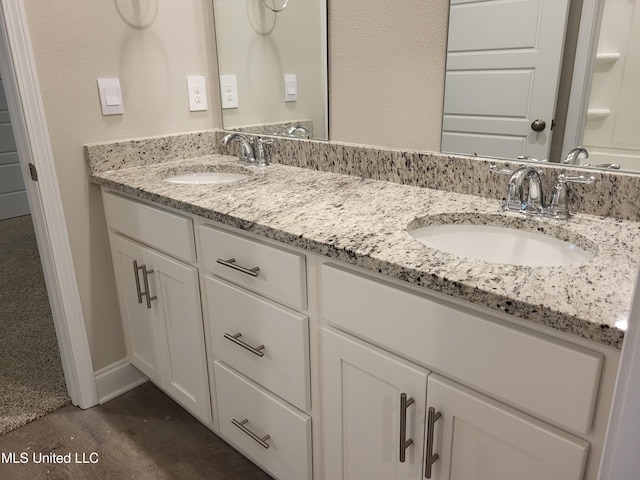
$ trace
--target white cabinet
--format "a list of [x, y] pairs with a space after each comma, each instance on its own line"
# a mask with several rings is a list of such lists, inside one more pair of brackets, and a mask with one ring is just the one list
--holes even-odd
[[132, 363], [172, 397], [204, 422], [211, 422], [211, 409], [198, 276], [198, 269], [124, 237], [112, 230], [109, 234], [113, 262], [128, 357]]
[[579, 480], [583, 478], [589, 445], [584, 441], [552, 427], [437, 375], [432, 373], [428, 378], [427, 397], [427, 407], [441, 415], [434, 425], [433, 438], [427, 438], [427, 443], [432, 445], [432, 457], [438, 454], [438, 458], [432, 465], [432, 479], [462, 480], [466, 479], [487, 480]]
[[[351, 337], [326, 329], [323, 333], [323, 421], [325, 478], [333, 480], [355, 480], [364, 478], [411, 479], [427, 478], [453, 480], [511, 480], [515, 479], [578, 480], [583, 478], [588, 449], [588, 443], [397, 357]], [[429, 462], [432, 470], [426, 470]], [[432, 409], [431, 421], [428, 412]]]
[[[397, 480], [420, 479], [424, 446], [424, 436], [427, 371], [356, 340], [324, 329], [322, 338], [323, 356], [323, 403], [324, 479], [329, 480], [345, 480], [374, 479]], [[406, 395], [406, 409], [402, 404], [401, 395]], [[405, 455], [404, 462], [399, 458], [402, 451]], [[400, 444], [403, 438], [405, 448], [401, 448]]]
[[201, 225], [199, 229], [210, 337], [208, 346], [213, 358], [220, 435], [257, 464], [279, 480], [310, 480], [312, 476], [311, 383], [310, 377], [309, 318], [303, 310], [307, 305], [305, 256], [280, 247], [208, 225]]

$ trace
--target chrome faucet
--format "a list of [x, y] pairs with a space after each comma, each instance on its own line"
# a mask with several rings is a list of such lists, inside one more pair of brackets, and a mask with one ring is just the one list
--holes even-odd
[[234, 140], [238, 140], [241, 144], [241, 150], [238, 156], [240, 162], [245, 163], [254, 163], [255, 159], [253, 149], [251, 144], [251, 140], [246, 136], [238, 132], [234, 132], [227, 135], [222, 139], [221, 144], [226, 147], [230, 142]]
[[[510, 174], [507, 196], [502, 206], [502, 210], [519, 212], [529, 215], [538, 215], [565, 220], [571, 217], [568, 205], [567, 183], [592, 184], [596, 178], [592, 176], [587, 177], [582, 175], [570, 177], [563, 174], [558, 175], [557, 182], [553, 192], [552, 199], [549, 205], [544, 205], [541, 177], [541, 171], [530, 165], [522, 165], [515, 170], [491, 165], [490, 170], [497, 173]], [[526, 191], [524, 186], [528, 187]]]
[[580, 165], [580, 154], [584, 154], [583, 158], [589, 158], [589, 154], [586, 148], [582, 146], [577, 146], [571, 150], [567, 155], [563, 161], [564, 164], [575, 165]]
[[242, 163], [246, 163], [258, 166], [265, 166], [269, 165], [266, 156], [264, 148], [264, 144], [271, 144], [273, 140], [268, 140], [258, 137], [249, 137], [243, 134], [237, 132], [233, 132], [223, 137], [221, 144], [226, 147], [232, 140], [238, 140], [241, 144], [241, 150], [239, 156], [239, 161]]
[[[530, 214], [537, 214], [542, 213], [544, 206], [541, 176], [540, 172], [532, 166], [528, 165], [522, 165], [513, 172], [508, 183], [508, 192], [507, 197], [503, 206], [503, 210], [524, 212]], [[528, 187], [525, 195], [525, 184]]]
[[311, 134], [310, 130], [305, 126], [303, 125], [295, 125], [288, 129], [287, 134], [289, 136], [298, 136], [297, 133], [300, 132], [302, 133], [302, 137], [306, 138], [310, 138]]

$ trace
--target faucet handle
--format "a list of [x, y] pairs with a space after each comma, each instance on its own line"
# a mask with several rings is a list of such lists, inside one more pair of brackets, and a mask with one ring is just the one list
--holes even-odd
[[509, 175], [513, 174], [514, 170], [506, 167], [495, 165], [497, 164], [492, 164], [489, 166], [489, 170], [494, 173], [504, 174], [508, 174]]
[[539, 159], [529, 156], [525, 155], [521, 155], [517, 157], [520, 160], [524, 160], [532, 162], [548, 162], [548, 159]]
[[593, 176], [588, 177], [583, 175], [575, 176], [571, 177], [564, 174], [560, 174], [557, 178], [558, 183], [572, 183], [591, 184], [595, 182], [595, 177]]
[[557, 182], [549, 209], [551, 216], [565, 220], [570, 218], [571, 214], [569, 210], [566, 184], [571, 183], [592, 184], [595, 180], [595, 176], [590, 176], [588, 177], [583, 175], [575, 176], [567, 176], [561, 173], [557, 178]]

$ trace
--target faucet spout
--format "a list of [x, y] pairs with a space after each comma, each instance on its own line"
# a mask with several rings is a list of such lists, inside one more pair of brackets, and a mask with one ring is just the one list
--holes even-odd
[[254, 154], [251, 142], [246, 136], [238, 132], [234, 132], [227, 135], [222, 139], [221, 144], [226, 147], [227, 145], [234, 140], [238, 140], [241, 144], [241, 150], [238, 156], [240, 161], [244, 163], [251, 163], [255, 162]]
[[514, 171], [508, 183], [508, 192], [506, 200], [503, 206], [503, 210], [517, 211], [536, 214], [542, 212], [544, 204], [543, 197], [541, 176], [539, 171], [535, 168], [529, 165], [523, 165]]
[[567, 155], [563, 161], [564, 164], [575, 165], [580, 165], [580, 159], [582, 158], [586, 159], [589, 158], [589, 154], [586, 148], [582, 146], [577, 146], [570, 151]]

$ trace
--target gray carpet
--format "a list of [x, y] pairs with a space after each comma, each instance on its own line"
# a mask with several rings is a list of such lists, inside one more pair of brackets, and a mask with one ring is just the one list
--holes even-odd
[[29, 215], [0, 221], [0, 435], [8, 432], [57, 409], [69, 403], [51, 312], [31, 218]]

